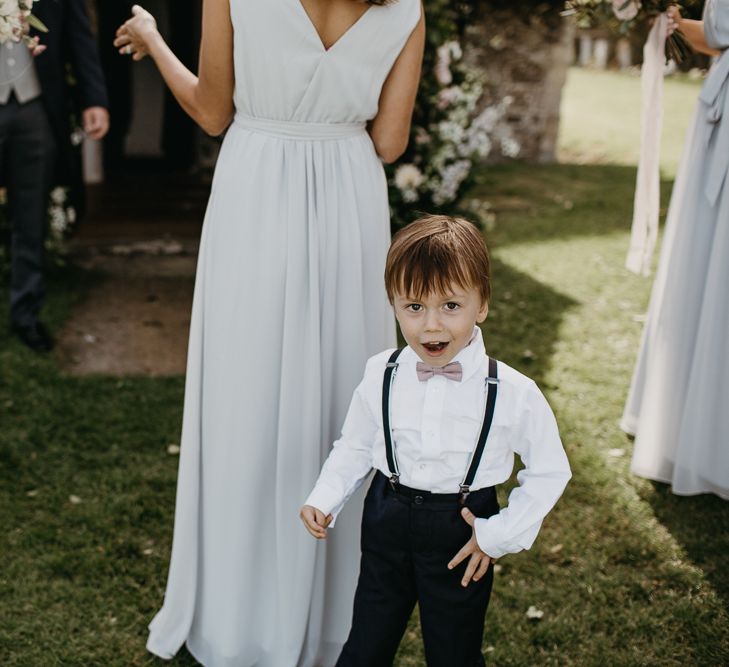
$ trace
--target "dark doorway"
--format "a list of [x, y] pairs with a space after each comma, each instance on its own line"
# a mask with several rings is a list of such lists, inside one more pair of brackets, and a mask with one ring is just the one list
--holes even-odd
[[[150, 57], [136, 63], [127, 56], [120, 55], [112, 44], [117, 28], [131, 16], [132, 0], [90, 0], [90, 7], [98, 33], [100, 53], [109, 91], [111, 126], [103, 145], [104, 178], [102, 183], [88, 187], [89, 220], [79, 231], [82, 236], [145, 236], [179, 232], [184, 228], [192, 234], [199, 231], [209, 190], [211, 161], [207, 158], [211, 141], [182, 110], [167, 88]], [[143, 6], [155, 16], [161, 33], [174, 52], [187, 67], [196, 72], [200, 36], [201, 4], [199, 0], [147, 0]]]

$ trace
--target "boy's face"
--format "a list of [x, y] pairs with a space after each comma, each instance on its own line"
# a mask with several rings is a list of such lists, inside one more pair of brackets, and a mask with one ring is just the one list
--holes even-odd
[[426, 364], [436, 367], [443, 366], [451, 361], [470, 341], [475, 324], [483, 322], [488, 314], [488, 305], [482, 302], [478, 287], [466, 289], [452, 284], [446, 293], [431, 293], [419, 299], [396, 291], [393, 302], [396, 316], [405, 339], [408, 344]]

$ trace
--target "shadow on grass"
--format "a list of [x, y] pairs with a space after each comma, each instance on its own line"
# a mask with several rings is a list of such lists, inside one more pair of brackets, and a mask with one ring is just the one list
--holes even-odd
[[576, 301], [537, 281], [532, 277], [515, 269], [494, 257], [492, 263], [494, 291], [489, 315], [483, 326], [486, 349], [494, 356], [527, 375], [543, 388], [546, 375], [550, 368], [554, 347], [559, 337], [559, 330], [565, 311], [577, 305]]
[[[628, 231], [631, 225], [636, 172], [634, 167], [615, 165], [589, 165], [567, 164], [533, 165], [521, 163], [482, 166], [477, 172], [469, 195], [490, 203], [496, 216], [496, 227], [487, 234], [490, 245], [496, 247], [552, 239], [565, 239], [575, 236], [600, 235]], [[673, 182], [665, 181], [661, 183], [662, 219], [665, 214]]]
[[692, 496], [677, 496], [672, 493], [669, 485], [653, 482], [653, 493], [646, 494], [645, 500], [650, 504], [656, 517], [683, 547], [691, 561], [703, 571], [708, 581], [725, 606], [729, 611], [729, 579], [726, 575], [727, 557], [729, 553], [729, 502], [711, 494]]

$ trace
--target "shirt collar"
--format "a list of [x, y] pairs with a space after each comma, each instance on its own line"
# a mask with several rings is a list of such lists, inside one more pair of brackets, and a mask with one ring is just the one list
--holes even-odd
[[[478, 371], [482, 370], [484, 366], [486, 355], [482, 332], [478, 326], [475, 326], [473, 332], [470, 342], [454, 357], [452, 361], [461, 363], [463, 375], [461, 381], [466, 381]], [[408, 346], [406, 349], [412, 361], [413, 373], [415, 372], [416, 361], [421, 361], [417, 354]]]

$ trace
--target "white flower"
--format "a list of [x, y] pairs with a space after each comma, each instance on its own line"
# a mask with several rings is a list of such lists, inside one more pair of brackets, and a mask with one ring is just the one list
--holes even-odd
[[18, 15], [20, 10], [17, 0], [4, 0], [0, 5], [0, 16], [6, 17], [9, 16]]
[[449, 120], [447, 121], [443, 121], [438, 124], [438, 134], [442, 140], [456, 144], [462, 141], [465, 131], [463, 127], [458, 123]]
[[439, 91], [437, 98], [437, 107], [442, 110], [447, 108], [461, 99], [461, 89], [457, 86], [450, 86]]
[[76, 222], [76, 218], [77, 216], [76, 211], [74, 207], [68, 207], [66, 210], [66, 214], [67, 220], [69, 224], [73, 224]]
[[531, 620], [540, 620], [544, 615], [544, 611], [541, 610], [532, 605], [528, 609], [526, 613], [527, 618]]
[[69, 498], [69, 502], [72, 504], [79, 504], [83, 501], [82, 500], [79, 496], [75, 495], [70, 495]]
[[403, 192], [410, 190], [416, 190], [424, 182], [424, 177], [420, 169], [416, 166], [414, 164], [408, 163], [399, 166], [396, 170], [394, 180], [396, 187]]
[[409, 189], [402, 191], [403, 200], [408, 203], [413, 203], [419, 200], [419, 194], [417, 190], [413, 189]]
[[433, 201], [437, 206], [441, 206], [455, 199], [461, 184], [466, 179], [470, 172], [472, 164], [470, 160], [460, 160], [445, 167], [441, 174], [440, 182], [436, 183], [436, 187], [433, 193]]
[[429, 133], [424, 129], [422, 127], [418, 127], [415, 134], [415, 143], [418, 145], [428, 145], [431, 141], [431, 137]]
[[502, 155], [511, 158], [515, 158], [519, 155], [520, 151], [520, 145], [514, 138], [509, 136], [501, 137], [501, 143], [500, 141]]
[[176, 444], [169, 444], [167, 447], [167, 453], [171, 455], [179, 455], [181, 450], [180, 446]]
[[52, 202], [56, 204], [63, 204], [66, 199], [66, 193], [64, 188], [59, 186], [54, 188], [50, 193], [50, 197]]
[[438, 61], [435, 66], [434, 71], [437, 82], [442, 86], [447, 86], [451, 84], [453, 80], [451, 71], [448, 64], [444, 62]]
[[441, 48], [447, 51], [450, 57], [454, 60], [460, 60], [462, 56], [462, 50], [461, 46], [459, 42], [452, 39], [451, 41], [444, 43]]
[[635, 18], [638, 14], [640, 7], [640, 2], [636, 0], [612, 0], [612, 6], [614, 15], [621, 21], [629, 21]]
[[437, 58], [437, 62], [449, 66], [451, 62], [451, 51], [448, 43], [444, 43], [444, 44], [437, 48], [436, 52]]

